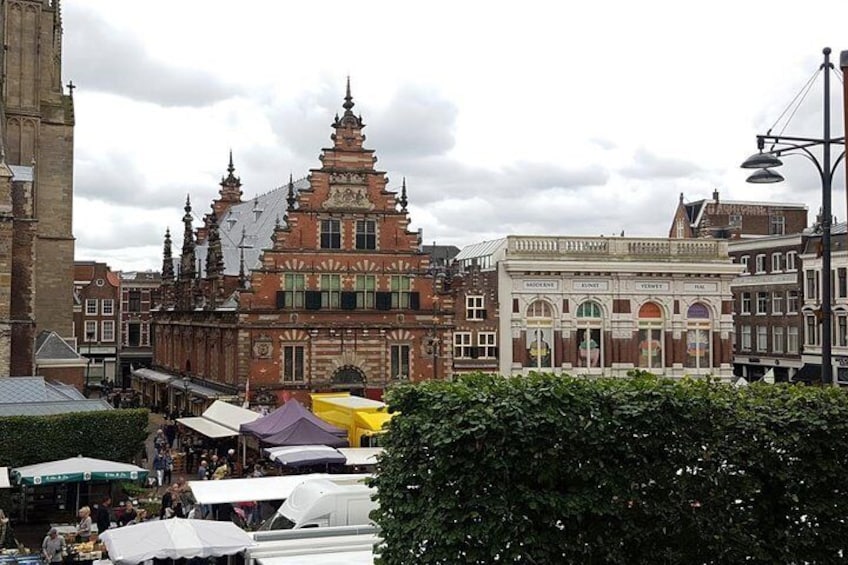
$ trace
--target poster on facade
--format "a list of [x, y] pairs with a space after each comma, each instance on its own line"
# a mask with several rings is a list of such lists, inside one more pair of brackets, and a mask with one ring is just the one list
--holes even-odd
[[592, 329], [580, 329], [577, 331], [578, 363], [580, 367], [600, 367], [600, 345], [601, 341], [600, 328]]
[[662, 368], [662, 330], [656, 329], [639, 329], [639, 355], [638, 366], [642, 368]]
[[687, 367], [692, 368], [709, 368], [709, 331], [705, 329], [691, 329], [687, 331]]
[[552, 368], [552, 328], [536, 328], [534, 329], [528, 329], [526, 346], [527, 352], [527, 367], [539, 369], [546, 368]]

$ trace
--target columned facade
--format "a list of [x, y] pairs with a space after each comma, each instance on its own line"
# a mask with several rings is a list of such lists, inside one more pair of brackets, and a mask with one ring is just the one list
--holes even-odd
[[726, 241], [702, 241], [641, 238], [522, 237], [512, 235], [505, 240], [505, 255], [498, 263], [500, 318], [500, 372], [504, 375], [526, 374], [533, 371], [563, 372], [575, 375], [622, 376], [635, 369], [673, 377], [711, 375], [729, 381], [732, 375], [732, 298], [730, 283], [740, 268], [729, 261]]

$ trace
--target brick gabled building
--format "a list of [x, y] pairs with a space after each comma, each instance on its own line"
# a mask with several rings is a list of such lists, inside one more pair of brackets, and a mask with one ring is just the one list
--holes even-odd
[[352, 112], [354, 104], [348, 83], [342, 115], [333, 122], [332, 146], [322, 150], [320, 167], [311, 170], [309, 176], [246, 202], [241, 200], [240, 180], [235, 176], [232, 158], [219, 195], [195, 235], [189, 201], [186, 205], [183, 248], [177, 262], [172, 256], [170, 234], [166, 238], [163, 266], [162, 306], [155, 314], [154, 364], [162, 374], [190, 376], [190, 381], [170, 381], [175, 393], [212, 398], [216, 389], [221, 395], [241, 393], [249, 378], [251, 401], [274, 404], [293, 394], [302, 398], [312, 391], [345, 390], [379, 399], [386, 387], [403, 380], [415, 381], [452, 374], [449, 356], [431, 354], [442, 343], [451, 343], [453, 301], [443, 288], [443, 279], [428, 271], [428, 255], [421, 250], [420, 234], [410, 230], [405, 181], [399, 193], [387, 189], [388, 177], [375, 168], [375, 151], [364, 148], [363, 120]]

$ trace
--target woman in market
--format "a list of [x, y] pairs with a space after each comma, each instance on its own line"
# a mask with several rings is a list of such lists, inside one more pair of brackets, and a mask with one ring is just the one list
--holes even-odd
[[174, 462], [172, 454], [170, 448], [166, 448], [163, 455], [164, 459], [163, 484], [171, 485], [172, 481], [172, 475], [174, 466]]
[[76, 529], [76, 538], [75, 540], [77, 543], [87, 541], [91, 538], [92, 522], [90, 506], [83, 506], [78, 510], [79, 522]]
[[2, 509], [0, 509], [0, 549], [17, 549], [17, 542], [14, 535], [11, 522]]

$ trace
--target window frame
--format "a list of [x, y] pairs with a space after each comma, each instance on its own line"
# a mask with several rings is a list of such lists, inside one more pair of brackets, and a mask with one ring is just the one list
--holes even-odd
[[750, 352], [752, 349], [752, 327], [749, 325], [741, 325], [740, 328], [740, 351], [746, 351]]
[[783, 314], [784, 295], [784, 291], [773, 291], [771, 294], [771, 310], [772, 314]]
[[478, 358], [483, 359], [497, 359], [497, 332], [481, 331], [477, 335]]
[[784, 336], [785, 334], [783, 326], [772, 326], [772, 352], [778, 354], [784, 354]]
[[128, 290], [127, 297], [127, 311], [133, 313], [137, 313], [142, 311], [141, 307], [142, 299], [142, 294], [141, 290], [134, 290], [130, 289], [132, 290]]
[[305, 382], [306, 349], [303, 344], [291, 343], [282, 345], [281, 360], [281, 383], [300, 383]]
[[391, 298], [391, 309], [409, 309], [411, 306], [411, 297], [413, 285], [412, 277], [407, 275], [392, 275], [390, 280]]
[[796, 326], [788, 326], [786, 334], [786, 354], [795, 354], [799, 353], [800, 348], [799, 335], [799, 328]]
[[471, 321], [483, 321], [485, 318], [484, 314], [485, 310], [484, 306], [485, 302], [484, 295], [466, 295], [465, 306], [466, 320]]
[[756, 297], [756, 315], [767, 315], [769, 311], [769, 293], [766, 291], [758, 291]]
[[[86, 320], [84, 324], [83, 331], [83, 341], [87, 343], [94, 343], [98, 341], [98, 324], [96, 320]], [[93, 338], [89, 339], [89, 334], [92, 334]]]
[[320, 249], [325, 250], [336, 250], [341, 249], [341, 220], [333, 218], [324, 218], [319, 221], [319, 241]]
[[761, 353], [768, 352], [768, 326], [760, 325], [756, 327], [756, 351]]
[[783, 253], [772, 253], [771, 258], [772, 262], [771, 267], [771, 272], [776, 273], [783, 272], [783, 268], [782, 261], [784, 257]]
[[740, 314], [746, 315], [750, 315], [752, 312], [752, 300], [751, 293], [747, 291], [743, 291], [740, 296]]
[[359, 274], [355, 277], [356, 309], [374, 309], [376, 302], [376, 276], [368, 274]]
[[[101, 341], [104, 342], [110, 342], [110, 343], [115, 341], [115, 320], [102, 320], [100, 329], [101, 333]], [[107, 328], [110, 328], [110, 333], [107, 333]]]
[[757, 254], [755, 258], [755, 274], [766, 274], [766, 254]]
[[410, 357], [411, 349], [411, 345], [404, 343], [399, 343], [390, 345], [390, 378], [397, 380], [410, 380], [411, 361]]
[[377, 250], [377, 237], [376, 239], [377, 224], [375, 220], [363, 219], [359, 219], [355, 221], [355, 250]]
[[301, 309], [305, 308], [306, 281], [306, 275], [302, 273], [284, 273], [282, 278], [284, 297], [284, 308], [289, 309]]
[[455, 331], [453, 334], [453, 355], [454, 359], [472, 359], [472, 349], [473, 345], [472, 336], [472, 332], [468, 331]]
[[321, 297], [321, 309], [339, 309], [341, 306], [341, 274], [324, 273], [319, 276], [319, 289]]
[[98, 299], [87, 298], [85, 301], [85, 316], [98, 316]]

